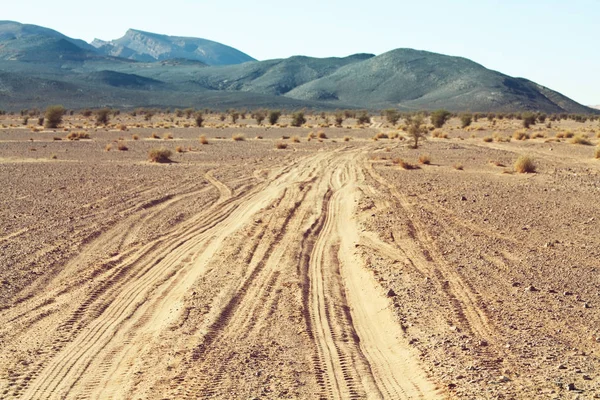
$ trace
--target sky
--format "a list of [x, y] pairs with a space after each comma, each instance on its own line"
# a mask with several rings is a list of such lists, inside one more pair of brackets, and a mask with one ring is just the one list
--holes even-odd
[[168, 35], [198, 37], [215, 41], [234, 47], [260, 60], [302, 55], [317, 57], [346, 56], [357, 53], [379, 54], [398, 48], [412, 48], [468, 58], [489, 68], [513, 76], [526, 78], [560, 92], [583, 104], [600, 105], [600, 0], [545, 1], [537, 0], [418, 1], [384, 0], [359, 1], [351, 0], [307, 0], [291, 2], [283, 0], [249, 1], [231, 0], [227, 1], [171, 0], [167, 2], [104, 0], [100, 2], [85, 2], [73, 0], [29, 0], [2, 4], [0, 19], [45, 26], [71, 37], [90, 41], [96, 38], [107, 40], [119, 38], [130, 28]]

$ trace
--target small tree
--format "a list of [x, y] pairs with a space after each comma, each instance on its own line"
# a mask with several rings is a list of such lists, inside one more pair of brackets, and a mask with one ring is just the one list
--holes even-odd
[[389, 109], [384, 111], [384, 114], [388, 122], [395, 126], [397, 122], [398, 122], [401, 116], [399, 112], [397, 110], [393, 109]]
[[110, 119], [110, 111], [107, 107], [102, 109], [98, 110], [96, 114], [96, 124], [99, 125], [107, 125]]
[[58, 127], [62, 121], [62, 119], [66, 111], [62, 105], [53, 105], [46, 108], [45, 119], [45, 125], [47, 128], [54, 129]]
[[253, 114], [253, 118], [256, 120], [257, 124], [258, 125], [262, 125], [262, 123], [266, 117], [265, 112], [263, 111], [257, 111]]
[[281, 112], [276, 110], [274, 111], [270, 111], [268, 117], [270, 125], [275, 125], [278, 121], [281, 115]]
[[528, 129], [531, 125], [535, 125], [537, 119], [535, 114], [528, 112], [522, 114], [522, 122], [524, 127]]
[[345, 119], [344, 113], [342, 112], [336, 112], [335, 117], [335, 123], [337, 127], [341, 127]]
[[470, 114], [462, 114], [460, 118], [461, 120], [461, 127], [464, 128], [465, 128], [471, 125], [472, 121], [472, 115]]
[[445, 110], [441, 109], [440, 110], [434, 111], [431, 115], [431, 121], [435, 128], [441, 128], [450, 118], [451, 117], [451, 113]]
[[239, 112], [235, 111], [237, 110], [234, 110], [230, 111], [230, 116], [232, 120], [232, 123], [235, 124], [240, 116]]
[[371, 119], [369, 115], [366, 111], [363, 111], [357, 118], [357, 123], [361, 125], [365, 124], [369, 124], [371, 123]]
[[427, 128], [423, 125], [424, 119], [421, 114], [418, 114], [407, 118], [407, 130], [409, 135], [413, 140], [413, 144], [412, 148], [417, 149], [418, 145], [420, 139], [426, 139], [426, 133], [428, 132]]
[[198, 127], [202, 127], [204, 121], [203, 114], [200, 112], [199, 112], [195, 114], [195, 120], [196, 124]]
[[291, 125], [295, 127], [299, 127], [306, 123], [306, 119], [303, 112], [297, 112], [293, 114], [292, 117]]

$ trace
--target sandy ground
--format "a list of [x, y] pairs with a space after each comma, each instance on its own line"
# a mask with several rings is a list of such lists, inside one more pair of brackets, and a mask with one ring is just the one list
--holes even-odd
[[[565, 130], [588, 134], [595, 146], [597, 124], [564, 122], [529, 132], [547, 136], [525, 141], [486, 142], [481, 139], [494, 133], [511, 137], [519, 121], [481, 121], [465, 131], [453, 120], [444, 129], [449, 139], [430, 138], [414, 151], [404, 139], [370, 139], [379, 132], [397, 132], [379, 119], [369, 128], [317, 128], [305, 128], [238, 126], [183, 128], [156, 118], [153, 127], [122, 115], [127, 131], [93, 128], [83, 118], [67, 118], [67, 130], [89, 132], [91, 140], [67, 141], [65, 130], [33, 132], [6, 117], [0, 133], [0, 182], [4, 189], [0, 212], [0, 398], [307, 398], [465, 399], [600, 398], [600, 160], [594, 159], [594, 147], [546, 140]], [[520, 154], [532, 155], [538, 167], [535, 174], [514, 174], [511, 166]], [[159, 147], [173, 149], [173, 164], [148, 163], [147, 151]], [[396, 158], [414, 163], [426, 153], [432, 162], [409, 171], [398, 167]], [[328, 139], [306, 141], [307, 133], [323, 131]], [[150, 139], [152, 132], [162, 138], [168, 131], [174, 139]], [[204, 133], [210, 142], [202, 146], [196, 138]], [[231, 136], [242, 132], [247, 140], [233, 141]], [[127, 145], [128, 151], [117, 151], [118, 143]], [[287, 143], [287, 149], [277, 149], [275, 143]]]

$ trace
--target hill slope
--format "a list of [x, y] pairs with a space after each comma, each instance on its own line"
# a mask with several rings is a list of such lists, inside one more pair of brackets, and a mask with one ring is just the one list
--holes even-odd
[[130, 29], [123, 37], [112, 41], [104, 41], [97, 39], [91, 43], [103, 54], [146, 62], [180, 58], [200, 61], [209, 65], [225, 65], [238, 64], [255, 60], [246, 54], [231, 47], [209, 40], [197, 38], [170, 36]]

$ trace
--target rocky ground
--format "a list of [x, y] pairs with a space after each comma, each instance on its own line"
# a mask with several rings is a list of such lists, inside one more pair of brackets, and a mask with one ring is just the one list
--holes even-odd
[[[309, 127], [260, 126], [246, 119], [235, 125], [208, 118], [205, 128], [183, 127], [191, 121], [160, 115], [149, 121], [123, 114], [101, 129], [82, 116], [66, 117], [63, 129], [35, 132], [8, 115], [0, 123], [0, 182], [5, 189], [0, 215], [0, 398], [204, 398], [600, 398], [600, 261], [600, 161], [594, 158], [597, 124], [563, 121], [526, 130], [531, 139], [505, 141], [520, 129], [520, 121], [482, 120], [463, 130], [456, 119], [430, 134], [417, 150], [410, 148], [406, 133], [376, 118], [369, 127], [358, 127], [348, 120], [343, 128], [319, 127], [320, 118], [309, 119]], [[517, 174], [512, 166], [519, 155], [529, 155], [536, 163], [537, 173]], [[173, 163], [149, 163], [147, 153], [154, 148], [171, 149]], [[566, 136], [588, 135], [593, 145], [572, 144]], [[88, 132], [90, 139], [67, 140], [71, 132]], [[418, 168], [402, 169], [400, 159]], [[204, 145], [197, 139], [202, 133], [209, 142]], [[231, 137], [242, 134], [246, 140], [234, 141]]]

